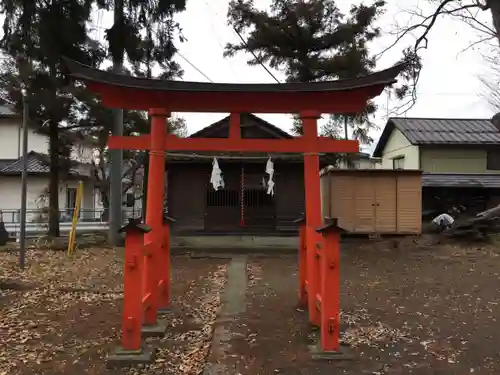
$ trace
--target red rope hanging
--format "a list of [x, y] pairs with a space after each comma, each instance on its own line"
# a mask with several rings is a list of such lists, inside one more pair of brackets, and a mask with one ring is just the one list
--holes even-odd
[[245, 189], [244, 178], [244, 168], [242, 165], [241, 172], [241, 181], [240, 185], [241, 189], [240, 195], [241, 193], [240, 204], [241, 202], [240, 211], [240, 226], [243, 227], [245, 226], [245, 219], [244, 215], [245, 215], [244, 207], [245, 203], [244, 196]]

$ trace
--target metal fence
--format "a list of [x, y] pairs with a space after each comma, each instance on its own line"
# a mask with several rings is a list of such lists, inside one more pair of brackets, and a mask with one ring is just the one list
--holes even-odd
[[[103, 220], [104, 210], [82, 210], [76, 229], [78, 233], [99, 232], [106, 231], [109, 226], [107, 221]], [[48, 215], [40, 210], [27, 210], [26, 236], [29, 238], [40, 236], [48, 231]], [[10, 237], [19, 240], [20, 224], [20, 210], [1, 210], [5, 227]], [[61, 234], [68, 234], [71, 229], [72, 213], [67, 210], [60, 210], [60, 230]], [[123, 209], [124, 223], [128, 218], [141, 216], [139, 211], [130, 209]]]
[[[80, 209], [79, 222], [104, 222], [103, 218], [105, 211], [104, 209]], [[48, 223], [48, 214], [47, 209], [33, 209], [27, 210], [26, 217], [27, 223]], [[0, 213], [2, 213], [4, 223], [20, 223], [20, 209], [0, 209]], [[60, 222], [63, 223], [72, 221], [73, 211], [72, 209], [64, 209], [59, 211]], [[140, 210], [132, 208], [123, 208], [123, 214], [125, 218], [142, 216]]]

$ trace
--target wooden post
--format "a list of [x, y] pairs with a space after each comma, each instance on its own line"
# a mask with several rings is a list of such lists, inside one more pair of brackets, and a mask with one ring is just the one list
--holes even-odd
[[171, 268], [170, 249], [170, 225], [176, 221], [174, 219], [164, 214], [163, 222], [164, 226], [163, 233], [163, 241], [161, 249], [159, 256], [159, 263], [163, 264], [158, 284], [159, 294], [159, 308], [158, 313], [163, 313], [167, 311], [170, 304], [171, 294], [171, 287], [170, 283], [171, 277], [170, 272]]
[[320, 288], [321, 302], [321, 349], [325, 352], [339, 352], [339, 329], [340, 321], [339, 317], [340, 311], [340, 282], [339, 267], [340, 237], [342, 229], [338, 227], [337, 219], [327, 219], [327, 224], [316, 230], [324, 236], [324, 248], [321, 254], [321, 271], [322, 275]]
[[118, 231], [126, 233], [125, 242], [125, 257], [124, 280], [124, 303], [122, 319], [122, 351], [141, 351], [141, 330], [143, 313], [142, 294], [141, 286], [142, 282], [143, 260], [144, 234], [150, 232], [151, 228], [143, 224], [136, 220], [130, 219], [128, 224]]
[[307, 308], [307, 263], [306, 240], [306, 232], [305, 217], [301, 215], [301, 217], [294, 221], [299, 225], [299, 238], [298, 261], [298, 279], [299, 287], [298, 291], [299, 301], [299, 307], [303, 308]]
[[[318, 276], [314, 269], [316, 260], [316, 251], [321, 246], [322, 238], [315, 230], [322, 225], [321, 208], [321, 195], [319, 170], [319, 156], [317, 152], [304, 154], [304, 172], [305, 194], [306, 210], [305, 214], [306, 224], [306, 239], [308, 287], [308, 308], [310, 321], [313, 325], [320, 326], [320, 317], [319, 312], [316, 307], [316, 295], [319, 290], [319, 283]], [[317, 139], [317, 120], [321, 114], [311, 111], [300, 113], [303, 124], [303, 137], [307, 144], [314, 145]]]
[[165, 269], [165, 264], [161, 263], [160, 255], [164, 232], [163, 223], [164, 181], [165, 183], [165, 161], [166, 163], [164, 144], [167, 133], [167, 125], [166, 120], [170, 114], [166, 110], [155, 108], [148, 111], [151, 118], [151, 146], [149, 159], [148, 196], [146, 211], [146, 224], [150, 226], [152, 230], [145, 238], [146, 243], [150, 245], [150, 251], [144, 258], [145, 266], [143, 295], [143, 299], [147, 299], [148, 305], [145, 312], [144, 321], [144, 326], [155, 326], [157, 323], [157, 313], [159, 306], [159, 302], [158, 283], [160, 279], [160, 275]]

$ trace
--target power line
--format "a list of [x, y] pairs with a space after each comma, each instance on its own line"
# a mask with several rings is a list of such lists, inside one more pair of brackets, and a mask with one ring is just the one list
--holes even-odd
[[[260, 58], [258, 58], [256, 54], [252, 51], [250, 50], [247, 42], [237, 30], [233, 25], [232, 27], [233, 31], [234, 31], [241, 41], [245, 47], [247, 51], [251, 53], [255, 59], [264, 69], [277, 83], [281, 83], [275, 76], [265, 65]], [[214, 10], [208, 2], [209, 1], [205, 0], [205, 2], [209, 8], [213, 9], [216, 15], [220, 16], [217, 11]]]
[[254, 52], [250, 50], [248, 45], [244, 38], [242, 36], [233, 25], [233, 29], [240, 39], [244, 45], [248, 52], [249, 52], [253, 55], [256, 60], [266, 71], [277, 83], [281, 83], [272, 73], [263, 63], [257, 56]]
[[[221, 49], [224, 54], [224, 47], [217, 34], [216, 29], [212, 20], [210, 20], [210, 26], [215, 37]], [[234, 79], [236, 79], [237, 76], [230, 61], [230, 60], [223, 56], [223, 57], [230, 69]], [[213, 10], [210, 6], [206, 0], [205, 3], [206, 4], [208, 8]]]
[[207, 79], [208, 81], [213, 83], [213, 81], [202, 71], [198, 68], [190, 61], [178, 51], [176, 53], [183, 59], [193, 68], [199, 73]]
[[[210, 82], [213, 83], [213, 80], [199, 68], [186, 57], [178, 51], [175, 53], [177, 54], [194, 69]], [[102, 29], [106, 29], [106, 28], [99, 25], [94, 25], [92, 26], [99, 30]], [[168, 61], [164, 62], [171, 67], [170, 62]]]

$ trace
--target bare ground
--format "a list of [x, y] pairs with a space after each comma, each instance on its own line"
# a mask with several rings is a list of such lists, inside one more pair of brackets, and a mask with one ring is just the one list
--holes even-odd
[[446, 245], [420, 248], [411, 241], [404, 243], [397, 249], [389, 242], [367, 243], [344, 246], [342, 260], [342, 285], [341, 298], [342, 342], [349, 345], [355, 360], [329, 363], [311, 360], [308, 347], [313, 341], [306, 314], [293, 308], [297, 302], [296, 259], [292, 257], [250, 259], [247, 268], [248, 278], [246, 311], [227, 326], [233, 333], [230, 343], [232, 348], [226, 357], [226, 367], [241, 375], [272, 374], [375, 374], [500, 374], [500, 332], [497, 328], [497, 319], [500, 315], [500, 293], [498, 282], [500, 259], [495, 247], [470, 247]]
[[80, 250], [72, 260], [68, 259], [64, 252], [42, 251], [30, 251], [27, 256], [29, 265], [25, 272], [20, 272], [17, 267], [17, 255], [12, 253], [0, 253], [0, 374], [70, 374], [74, 375], [87, 374], [196, 374], [203, 366], [205, 357], [209, 349], [213, 322], [220, 303], [219, 295], [224, 286], [226, 260], [191, 259], [184, 257], [173, 257], [172, 311], [166, 316], [167, 335], [153, 343], [159, 348], [156, 363], [139, 369], [109, 370], [105, 369], [105, 356], [119, 344], [119, 336], [123, 294], [122, 290], [123, 264], [120, 252], [107, 249]]
[[266, 374], [357, 374], [481, 374], [500, 374], [500, 331], [497, 327], [497, 319], [500, 315], [500, 288], [498, 284], [500, 269], [500, 252], [495, 245], [478, 246], [421, 244], [423, 240], [406, 239], [397, 246], [391, 241], [359, 241], [343, 245], [341, 264], [342, 341], [349, 346], [355, 360], [331, 363], [311, 360], [308, 347], [315, 340], [307, 321], [307, 313], [296, 310], [297, 297], [296, 256], [261, 257], [250, 256], [247, 263], [247, 283], [243, 309], [238, 309], [233, 318], [214, 324], [221, 302], [228, 260], [194, 259], [178, 256], [173, 258], [173, 307], [167, 318], [167, 336], [152, 343], [159, 347], [158, 359], [153, 365], [141, 368], [111, 371], [105, 369], [105, 357], [118, 343], [122, 302], [122, 262], [120, 252], [99, 249], [80, 251], [73, 260], [68, 260], [63, 252], [31, 251], [28, 255], [30, 267], [24, 272], [18, 272], [15, 254], [0, 253], [0, 374], [90, 374], [200, 374], [207, 361], [221, 361], [209, 353], [213, 326], [224, 325], [228, 341], [222, 361], [229, 374], [251, 375]]

